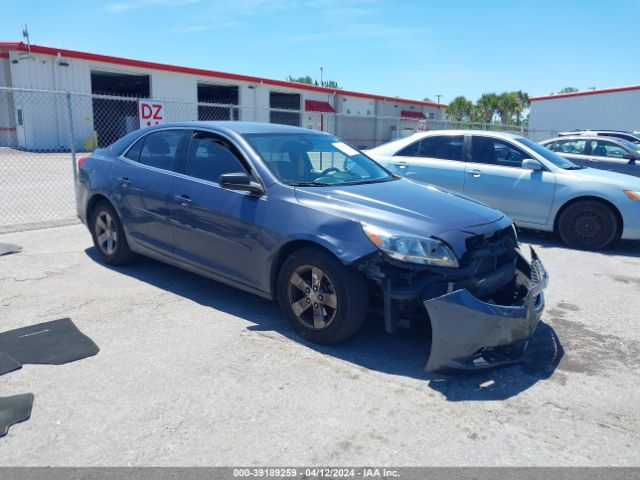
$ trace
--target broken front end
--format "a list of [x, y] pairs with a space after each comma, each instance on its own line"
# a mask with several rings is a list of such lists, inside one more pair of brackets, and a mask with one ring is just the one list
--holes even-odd
[[400, 326], [409, 326], [411, 322], [424, 317], [425, 309], [431, 328], [431, 348], [426, 371], [444, 373], [450, 371], [477, 370], [514, 363], [522, 358], [529, 338], [533, 335], [544, 307], [544, 290], [548, 283], [548, 275], [536, 252], [531, 248], [531, 260], [527, 260], [518, 247], [515, 231], [511, 226], [500, 231], [471, 236], [466, 239], [466, 251], [456, 268], [414, 265], [399, 261], [381, 253], [368, 259], [360, 265], [369, 279], [379, 286], [381, 307], [385, 318], [385, 329], [391, 334]]

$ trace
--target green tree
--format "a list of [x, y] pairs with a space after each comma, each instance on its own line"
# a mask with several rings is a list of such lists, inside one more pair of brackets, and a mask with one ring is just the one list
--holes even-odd
[[322, 86], [327, 88], [342, 89], [342, 87], [338, 85], [337, 81], [329, 80], [324, 80], [320, 82], [316, 79], [308, 75], [304, 76], [296, 77], [289, 75], [286, 81], [292, 82], [313, 85], [318, 86]]
[[517, 125], [522, 125], [522, 115], [523, 111], [529, 109], [531, 103], [529, 98], [529, 94], [520, 90], [515, 92], [514, 92], [520, 101], [521, 105], [520, 110], [516, 112], [516, 119]]
[[328, 88], [342, 89], [342, 87], [338, 85], [338, 83], [334, 81], [330, 80], [326, 81], [322, 81], [321, 83], [321, 86]]
[[294, 77], [290, 75], [289, 75], [287, 80], [291, 82], [301, 83], [304, 84], [317, 85], [317, 81], [313, 81], [315, 80], [310, 76], [308, 75], [306, 76]]
[[498, 96], [497, 107], [497, 111], [500, 117], [501, 124], [504, 125], [508, 124], [510, 120], [512, 120], [514, 115], [519, 115], [524, 109], [524, 107], [516, 92], [504, 92]]
[[557, 93], [563, 94], [564, 93], [571, 93], [579, 91], [578, 88], [572, 87], [566, 87], [562, 89]]
[[447, 108], [447, 115], [452, 118], [458, 121], [466, 120], [470, 120], [473, 114], [474, 108], [473, 102], [467, 99], [463, 96], [458, 96], [452, 100], [449, 104]]
[[498, 96], [494, 93], [484, 93], [476, 103], [474, 116], [477, 121], [484, 123], [490, 123], [498, 109]]
[[433, 102], [433, 100], [431, 98], [427, 97], [426, 97], [422, 100], [425, 102]]

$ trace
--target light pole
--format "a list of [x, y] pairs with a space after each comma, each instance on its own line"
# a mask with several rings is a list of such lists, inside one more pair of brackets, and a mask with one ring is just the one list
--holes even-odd
[[320, 86], [323, 86], [323, 68], [321, 65], [320, 70], [320, 77], [321, 79]]
[[440, 102], [440, 98], [444, 95], [440, 94], [436, 94], [435, 96], [437, 97], [437, 101], [438, 105]]

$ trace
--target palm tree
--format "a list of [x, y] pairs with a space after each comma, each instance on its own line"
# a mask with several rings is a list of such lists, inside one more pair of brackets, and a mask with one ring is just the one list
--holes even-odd
[[485, 123], [490, 123], [492, 119], [498, 108], [498, 96], [494, 93], [484, 93], [476, 103], [476, 113], [478, 121]]
[[523, 106], [516, 92], [504, 92], [498, 96], [497, 111], [500, 116], [501, 125], [506, 125], [511, 118], [516, 114], [523, 111]]
[[471, 117], [474, 109], [473, 102], [467, 99], [463, 96], [458, 96], [452, 100], [449, 104], [447, 108], [447, 115], [453, 118], [458, 121], [467, 120]]
[[518, 97], [520, 101], [521, 105], [520, 110], [516, 112], [517, 122], [518, 125], [521, 125], [521, 116], [524, 110], [528, 109], [530, 106], [530, 101], [528, 93], [519, 90], [519, 91], [514, 92]]

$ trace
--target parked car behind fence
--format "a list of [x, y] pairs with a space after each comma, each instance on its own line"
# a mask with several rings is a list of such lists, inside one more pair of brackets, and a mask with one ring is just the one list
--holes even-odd
[[640, 177], [640, 146], [623, 139], [614, 137], [575, 135], [554, 138], [541, 142], [541, 145], [579, 165], [604, 170]]

